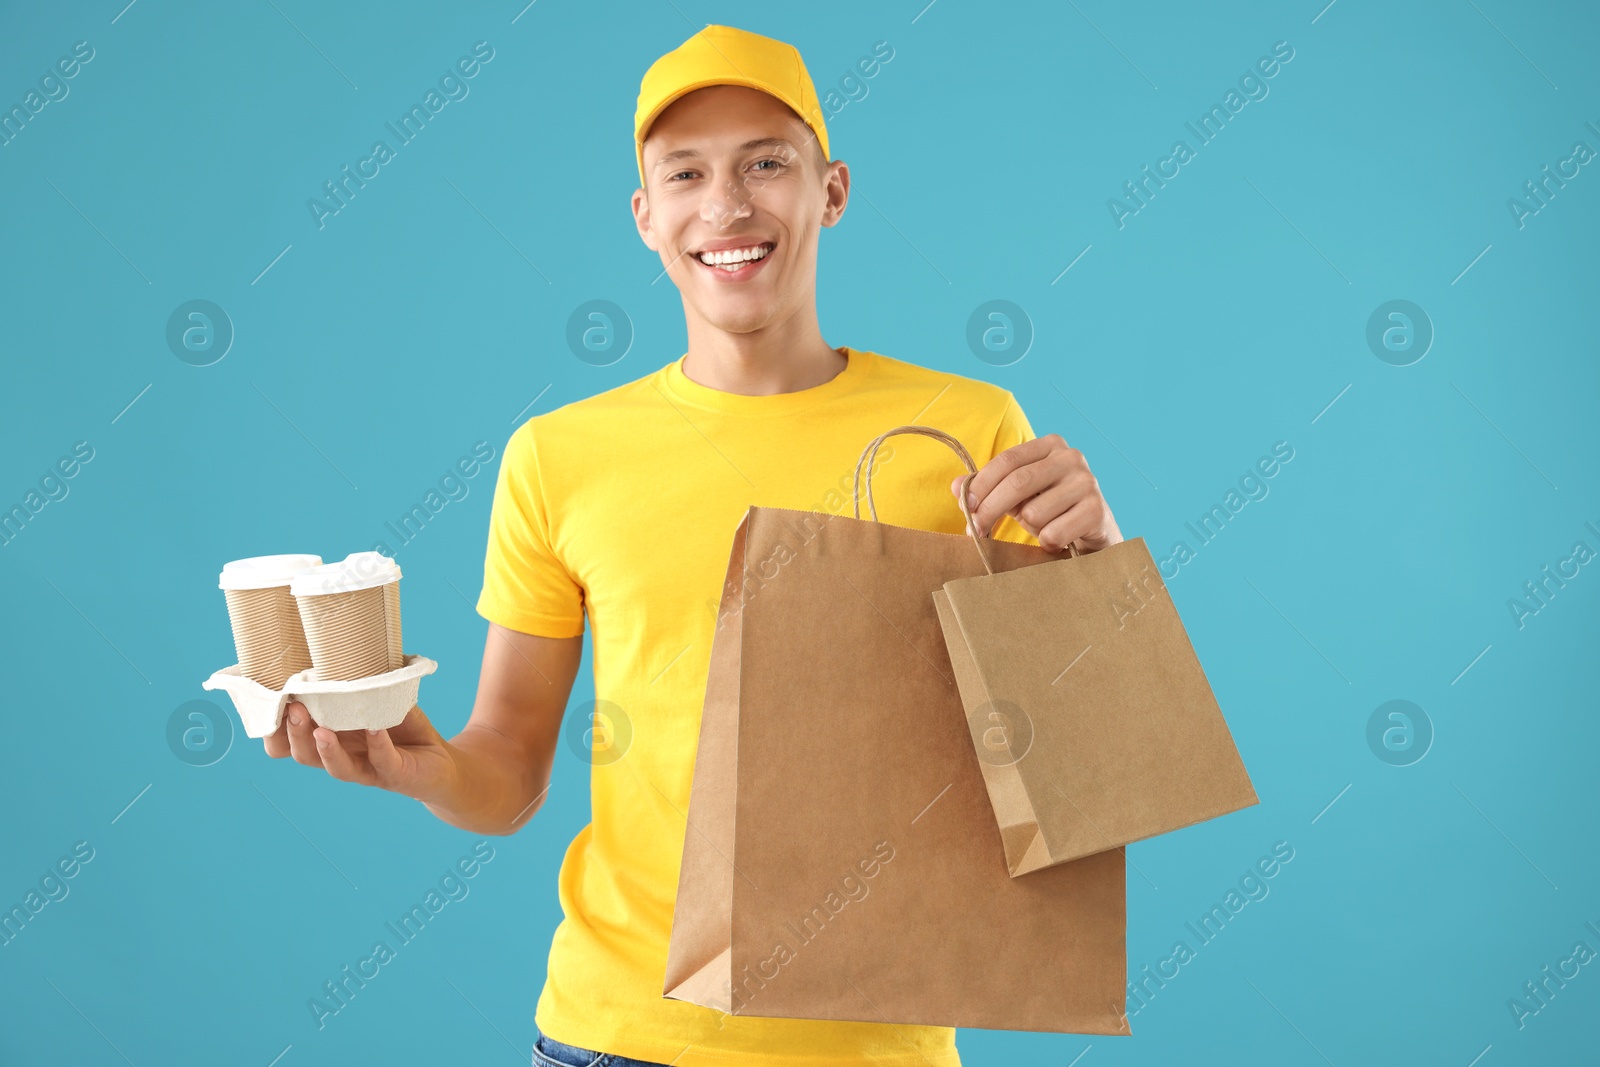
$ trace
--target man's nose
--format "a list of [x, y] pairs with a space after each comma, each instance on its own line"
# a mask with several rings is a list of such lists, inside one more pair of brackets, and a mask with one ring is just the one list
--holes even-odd
[[752, 210], [746, 191], [734, 181], [730, 179], [723, 183], [722, 189], [709, 193], [702, 205], [702, 220], [717, 227], [726, 227], [736, 220], [749, 216]]

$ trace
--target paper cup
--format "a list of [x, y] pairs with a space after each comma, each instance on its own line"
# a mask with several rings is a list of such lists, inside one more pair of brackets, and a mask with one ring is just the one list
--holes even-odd
[[315, 555], [272, 555], [227, 562], [219, 577], [219, 586], [224, 592], [241, 675], [270, 689], [280, 690], [289, 677], [312, 666], [307, 640], [290, 587], [293, 578], [323, 565], [320, 557]]
[[353, 553], [345, 559], [295, 577], [290, 588], [309, 646], [310, 662], [319, 680], [339, 681], [360, 679], [399, 669], [404, 665], [399, 596], [400, 569], [393, 561], [377, 552]]

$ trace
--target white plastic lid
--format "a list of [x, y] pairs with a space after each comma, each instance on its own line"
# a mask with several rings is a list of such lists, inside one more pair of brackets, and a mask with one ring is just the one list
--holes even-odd
[[385, 585], [401, 580], [401, 570], [394, 560], [377, 551], [351, 553], [343, 560], [321, 566], [293, 577], [289, 587], [293, 596], [321, 595], [348, 592]]
[[319, 555], [305, 554], [284, 554], [253, 557], [226, 562], [219, 577], [219, 588], [226, 590], [258, 589], [289, 585], [294, 576], [322, 566], [323, 562]]

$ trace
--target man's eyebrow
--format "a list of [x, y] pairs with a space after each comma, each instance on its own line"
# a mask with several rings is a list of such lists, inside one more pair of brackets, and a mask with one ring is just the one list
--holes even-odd
[[[794, 150], [793, 144], [786, 139], [778, 137], [767, 137], [750, 140], [738, 146], [738, 151], [743, 152], [765, 147], [784, 147]], [[681, 159], [700, 158], [701, 153], [694, 149], [685, 148], [664, 154], [654, 165], [658, 167]]]

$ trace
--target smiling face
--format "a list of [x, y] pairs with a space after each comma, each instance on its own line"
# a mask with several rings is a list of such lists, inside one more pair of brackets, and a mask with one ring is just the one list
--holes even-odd
[[826, 163], [810, 129], [788, 107], [769, 94], [740, 86], [713, 86], [691, 92], [670, 105], [651, 126], [644, 144], [645, 187], [633, 195], [633, 210], [643, 243], [656, 252], [684, 300], [685, 314], [727, 333], [750, 333], [787, 320], [808, 309], [814, 318], [816, 261], [820, 227], [833, 225], [843, 212], [848, 190], [848, 171], [841, 162]]

